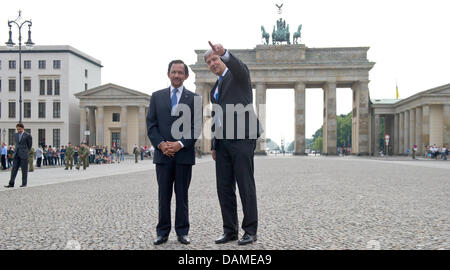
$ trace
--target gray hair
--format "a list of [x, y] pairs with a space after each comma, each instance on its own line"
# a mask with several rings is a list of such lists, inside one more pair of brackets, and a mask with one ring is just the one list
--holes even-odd
[[207, 50], [203, 55], [204, 60], [206, 63], [206, 59], [213, 54], [213, 50], [211, 48]]

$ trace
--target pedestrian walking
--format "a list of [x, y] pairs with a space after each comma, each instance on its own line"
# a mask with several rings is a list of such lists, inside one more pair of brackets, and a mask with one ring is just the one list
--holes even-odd
[[66, 148], [66, 154], [65, 152], [66, 158], [65, 156], [66, 161], [66, 165], [65, 170], [68, 170], [69, 166], [71, 170], [72, 170], [74, 158], [74, 148], [72, 147], [70, 142], [69, 142]]
[[87, 165], [88, 161], [89, 152], [88, 148], [87, 148], [85, 143], [82, 143], [80, 148], [78, 152], [79, 157], [78, 158], [78, 162], [76, 168], [78, 171], [81, 165], [82, 163], [83, 165], [83, 170], [86, 170]]
[[135, 154], [135, 163], [138, 163], [138, 157], [140, 153], [139, 147], [136, 145], [135, 144], [133, 151], [134, 156]]

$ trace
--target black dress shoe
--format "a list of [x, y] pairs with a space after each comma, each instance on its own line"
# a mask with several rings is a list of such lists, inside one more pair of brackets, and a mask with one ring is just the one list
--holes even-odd
[[255, 235], [251, 235], [247, 233], [244, 234], [244, 235], [238, 242], [239, 245], [245, 245], [255, 242], [257, 240], [257, 236]]
[[157, 239], [155, 240], [153, 244], [155, 245], [159, 245], [164, 243], [168, 241], [168, 236], [157, 236]]
[[188, 245], [186, 244], [190, 244], [190, 240], [188, 236], [186, 235], [180, 235], [182, 236], [178, 236], [178, 241], [183, 244]]
[[22, 185], [19, 187], [27, 187], [27, 185]]
[[3, 187], [7, 188], [13, 188], [15, 186], [9, 185], [7, 185]]
[[216, 244], [223, 244], [228, 242], [237, 240], [238, 239], [237, 232], [236, 234], [232, 233], [226, 233], [221, 236], [221, 237], [216, 240], [215, 241]]

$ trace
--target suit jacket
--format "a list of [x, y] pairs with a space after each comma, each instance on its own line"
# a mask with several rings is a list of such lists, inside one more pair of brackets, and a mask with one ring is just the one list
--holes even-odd
[[[184, 111], [180, 112], [179, 116], [172, 116], [171, 98], [170, 87], [154, 92], [151, 97], [150, 104], [146, 119], [147, 129], [147, 134], [152, 144], [155, 148], [153, 163], [158, 164], [164, 164], [172, 162], [174, 158], [177, 164], [195, 165], [195, 143], [201, 132], [202, 122], [202, 108], [201, 97], [194, 93], [184, 88], [181, 96], [178, 105], [184, 104], [188, 106], [190, 110], [190, 115], [191, 123], [191, 127], [186, 127], [182, 126], [182, 130], [186, 132], [181, 138], [173, 138], [171, 130], [175, 121], [183, 117]], [[180, 141], [185, 146], [172, 158], [164, 155], [161, 150], [156, 147], [163, 141], [173, 142]], [[194, 105], [194, 97], [198, 98], [196, 107]]]
[[[212, 126], [212, 130], [213, 134], [221, 133], [225, 139], [255, 139], [259, 138], [263, 130], [254, 110], [253, 105], [253, 95], [249, 71], [247, 66], [240, 60], [231, 54], [228, 62], [224, 62], [228, 69], [228, 70], [221, 82], [217, 81], [211, 90], [210, 95], [211, 102], [220, 106], [223, 112], [223, 118], [221, 118], [221, 127], [216, 128], [216, 124]], [[235, 112], [231, 114], [231, 111], [229, 114], [234, 116], [234, 132], [228, 132], [232, 134], [232, 138], [227, 136], [227, 104], [237, 105], [241, 103], [244, 107], [249, 105], [250, 109], [245, 112]], [[239, 136], [238, 125], [238, 119], [245, 119], [244, 130], [244, 138]], [[215, 90], [218, 85], [219, 87], [219, 98], [217, 101], [214, 96]], [[217, 139], [213, 137], [212, 141], [211, 148], [215, 150], [216, 141]], [[257, 124], [252, 126], [252, 123]]]
[[29, 155], [29, 152], [32, 146], [32, 135], [24, 131], [22, 137], [22, 138], [19, 143], [19, 133], [15, 133], [15, 153], [14, 157], [18, 157], [21, 159], [28, 159]]

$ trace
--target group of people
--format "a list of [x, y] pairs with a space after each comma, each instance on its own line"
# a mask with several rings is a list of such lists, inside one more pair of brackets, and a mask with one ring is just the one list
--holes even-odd
[[[256, 190], [254, 175], [254, 153], [256, 146], [256, 141], [262, 130], [253, 108], [253, 94], [248, 66], [220, 44], [209, 43], [211, 48], [205, 52], [203, 58], [209, 69], [218, 78], [209, 94], [213, 107], [224, 113], [213, 112], [211, 130], [212, 134], [211, 147], [212, 158], [215, 162], [217, 193], [223, 221], [223, 233], [214, 243], [221, 244], [237, 240], [239, 235], [236, 190], [237, 183], [244, 213], [242, 227], [245, 233], [237, 243], [241, 245], [251, 244], [257, 240], [258, 216]], [[155, 148], [153, 161], [156, 165], [156, 175], [158, 186], [158, 223], [156, 227], [156, 239], [153, 245], [159, 245], [167, 242], [171, 229], [171, 199], [174, 190], [176, 199], [175, 222], [175, 231], [180, 244], [190, 244], [189, 232], [190, 226], [189, 218], [188, 193], [192, 175], [192, 167], [195, 163], [196, 152], [195, 143], [201, 132], [201, 126], [195, 121], [198, 117], [202, 120], [202, 107], [193, 104], [202, 104], [201, 97], [185, 88], [183, 83], [189, 76], [188, 66], [181, 60], [174, 60], [169, 63], [167, 74], [171, 84], [168, 88], [153, 92], [146, 120], [148, 137]], [[182, 125], [184, 130], [181, 137], [171, 132], [180, 119], [191, 119]], [[242, 113], [227, 113], [229, 106], [247, 106], [248, 110]], [[237, 124], [236, 117], [246, 118], [243, 126]], [[177, 114], [180, 103], [183, 111]], [[250, 125], [256, 123], [256, 130]]]
[[1, 169], [4, 170], [11, 169], [13, 165], [13, 160], [15, 152], [15, 146], [10, 146], [12, 145], [7, 146], [6, 143], [3, 142], [1, 146]]
[[429, 145], [425, 147], [425, 154], [427, 158], [436, 159], [436, 160], [439, 158], [443, 160], [447, 160], [448, 152], [449, 152], [448, 147], [448, 145], [444, 145], [440, 147], [439, 147], [435, 144], [433, 145]]

